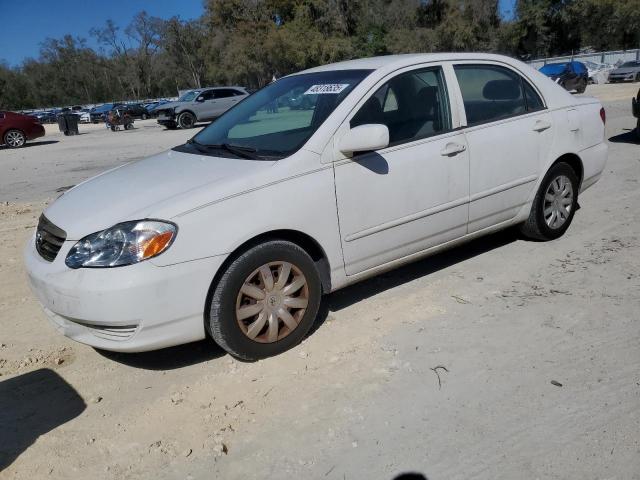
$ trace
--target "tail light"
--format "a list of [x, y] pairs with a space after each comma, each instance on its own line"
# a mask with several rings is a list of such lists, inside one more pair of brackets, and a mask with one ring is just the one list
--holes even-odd
[[600, 117], [604, 125], [605, 123], [606, 125], [606, 113], [604, 108], [602, 107], [600, 110]]

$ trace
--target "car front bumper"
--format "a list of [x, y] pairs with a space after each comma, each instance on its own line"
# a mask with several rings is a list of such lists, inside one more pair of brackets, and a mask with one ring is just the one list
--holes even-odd
[[634, 81], [636, 77], [637, 73], [632, 73], [628, 74], [610, 74], [608, 78], [608, 82], [613, 82]]
[[83, 268], [75, 270], [67, 267], [63, 261], [75, 241], [66, 241], [52, 263], [44, 260], [36, 250], [34, 236], [27, 244], [24, 255], [30, 285], [55, 328], [64, 335], [74, 340], [100, 349], [124, 352], [141, 352], [195, 341], [205, 338], [204, 315], [208, 291], [215, 274], [225, 258], [219, 256], [167, 266], [156, 266], [152, 260], [133, 265], [114, 268]]

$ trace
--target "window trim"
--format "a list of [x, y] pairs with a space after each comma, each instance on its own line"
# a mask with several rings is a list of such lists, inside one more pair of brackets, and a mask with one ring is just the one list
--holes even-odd
[[[464, 116], [464, 120], [461, 124], [461, 129], [466, 129], [482, 127], [500, 122], [509, 121], [515, 118], [522, 117], [529, 115], [538, 114], [548, 110], [548, 105], [543, 95], [534, 83], [521, 71], [505, 63], [488, 60], [466, 60], [464, 61], [451, 61], [450, 64], [452, 68], [457, 85], [457, 88], [461, 105], [461, 109]], [[454, 69], [458, 66], [492, 66], [508, 70], [520, 77], [521, 81], [523, 97], [525, 104], [525, 112], [483, 122], [469, 126], [466, 111], [464, 104], [464, 99], [462, 91]], [[543, 106], [540, 110], [529, 111], [524, 92], [524, 85], [522, 82], [528, 83], [541, 100]]]
[[[408, 66], [390, 73], [381, 79], [362, 96], [346, 117], [341, 125], [346, 126], [346, 130], [351, 130], [350, 122], [369, 99], [377, 93], [380, 88], [392, 80], [404, 74], [433, 70], [440, 70], [440, 77], [443, 83], [444, 97], [448, 111], [449, 128], [445, 130], [433, 134], [396, 143], [391, 143], [383, 149], [377, 150], [379, 152], [390, 152], [422, 144], [453, 133], [458, 133], [460, 120], [454, 112], [453, 95], [449, 86], [450, 79], [447, 73], [446, 62], [430, 62]], [[346, 159], [350, 159], [336, 149], [337, 157], [334, 153], [334, 162]], [[339, 128], [334, 134], [334, 138], [343, 129]], [[359, 154], [354, 154], [352, 158], [356, 158]]]

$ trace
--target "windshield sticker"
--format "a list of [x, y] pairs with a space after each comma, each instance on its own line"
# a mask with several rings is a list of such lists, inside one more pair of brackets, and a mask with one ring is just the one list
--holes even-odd
[[320, 84], [318, 85], [314, 85], [309, 88], [303, 95], [326, 94], [339, 94], [349, 86], [349, 84]]

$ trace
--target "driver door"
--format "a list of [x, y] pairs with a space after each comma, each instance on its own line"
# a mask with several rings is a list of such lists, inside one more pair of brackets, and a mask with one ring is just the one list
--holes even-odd
[[204, 121], [213, 119], [216, 115], [216, 109], [215, 90], [206, 90], [199, 94], [196, 98], [194, 102], [194, 110], [199, 121]]
[[469, 155], [464, 134], [456, 130], [457, 116], [452, 114], [443, 67], [411, 68], [383, 81], [372, 95], [363, 101], [355, 113], [338, 132], [364, 124], [384, 124], [389, 128], [390, 144], [381, 150], [356, 154], [349, 158], [334, 148], [334, 167], [338, 213], [346, 274], [352, 275], [413, 254], [464, 235], [467, 231], [469, 190]]

